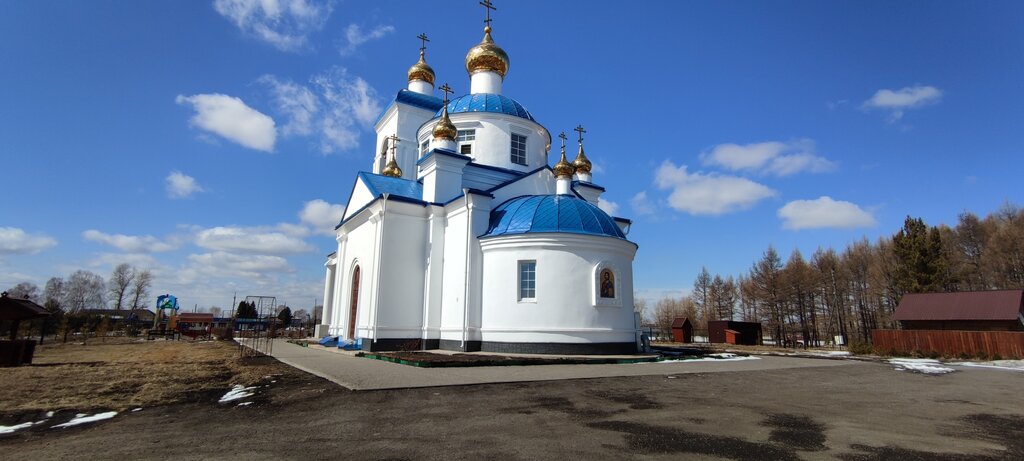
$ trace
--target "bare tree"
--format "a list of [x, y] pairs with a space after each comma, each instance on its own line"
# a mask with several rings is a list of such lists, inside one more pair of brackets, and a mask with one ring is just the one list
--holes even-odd
[[30, 282], [22, 282], [6, 290], [10, 297], [24, 299], [37, 299], [39, 295], [39, 290], [38, 286]]
[[143, 307], [145, 303], [145, 299], [149, 297], [149, 289], [152, 285], [153, 277], [152, 273], [148, 270], [141, 270], [136, 273], [132, 284], [131, 295], [132, 300], [131, 305], [132, 309], [138, 309]]
[[701, 270], [694, 282], [693, 290], [691, 296], [697, 310], [698, 316], [690, 320], [696, 329], [706, 329], [708, 320], [713, 316], [712, 313], [711, 291], [712, 279], [706, 267], [702, 266]]
[[78, 312], [85, 309], [92, 308], [99, 308], [104, 306], [105, 282], [101, 276], [86, 270], [78, 270], [69, 277], [67, 284], [67, 289], [65, 293], [66, 299], [64, 303], [66, 305], [69, 312]]
[[135, 269], [130, 265], [126, 263], [121, 263], [115, 267], [109, 279], [108, 284], [109, 293], [115, 310], [121, 310], [136, 275]]
[[43, 300], [44, 306], [51, 310], [60, 309], [62, 305], [62, 301], [66, 298], [66, 285], [63, 279], [59, 277], [52, 277], [46, 282], [43, 294]]

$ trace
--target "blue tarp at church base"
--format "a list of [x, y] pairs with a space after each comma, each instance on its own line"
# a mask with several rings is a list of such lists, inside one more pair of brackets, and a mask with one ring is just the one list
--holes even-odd
[[339, 336], [327, 336], [323, 338], [318, 342], [321, 346], [329, 347], [333, 347], [338, 345]]
[[362, 338], [358, 338], [354, 340], [350, 339], [340, 339], [339, 337], [338, 347], [344, 350], [361, 350], [362, 346]]

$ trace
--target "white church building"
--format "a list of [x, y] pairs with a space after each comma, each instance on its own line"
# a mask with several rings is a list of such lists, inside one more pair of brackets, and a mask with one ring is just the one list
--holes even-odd
[[323, 322], [316, 333], [362, 340], [362, 348], [369, 351], [425, 349], [519, 353], [596, 354], [636, 353], [639, 341], [639, 318], [634, 313], [632, 263], [638, 246], [626, 238], [631, 221], [610, 216], [596, 205], [604, 189], [595, 183], [583, 145], [583, 129], [579, 126], [579, 149], [573, 161], [566, 159], [564, 132], [561, 136], [561, 157], [554, 166], [548, 166], [552, 135], [519, 102], [501, 93], [509, 68], [508, 54], [493, 42], [488, 18], [482, 41], [469, 50], [464, 63], [470, 78], [470, 93], [448, 100], [448, 85], [441, 86], [445, 99], [434, 96], [435, 75], [420, 49], [420, 59], [408, 70], [408, 87], [401, 90], [375, 123], [378, 150], [371, 170], [357, 173], [342, 220], [336, 228], [337, 251], [327, 256]]

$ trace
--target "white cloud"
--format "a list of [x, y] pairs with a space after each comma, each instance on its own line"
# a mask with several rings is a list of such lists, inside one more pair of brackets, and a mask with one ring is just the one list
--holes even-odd
[[166, 183], [166, 189], [167, 193], [170, 198], [186, 198], [195, 193], [204, 191], [204, 189], [198, 184], [194, 178], [175, 170], [170, 173], [165, 179]]
[[191, 125], [210, 132], [249, 148], [269, 152], [273, 151], [276, 138], [275, 122], [272, 118], [246, 105], [241, 99], [223, 94], [199, 94], [191, 96], [178, 95], [175, 101], [179, 104], [190, 104], [197, 113], [190, 120]]
[[308, 35], [322, 29], [331, 13], [331, 3], [302, 0], [215, 0], [213, 6], [217, 12], [234, 23], [241, 31], [271, 44], [282, 51], [296, 51], [304, 49], [308, 43]]
[[834, 163], [816, 154], [814, 140], [802, 139], [788, 142], [773, 141], [741, 145], [730, 143], [716, 145], [710, 151], [700, 154], [703, 164], [709, 166], [718, 166], [734, 171], [752, 171], [779, 176], [786, 176], [804, 171], [814, 173], [830, 171], [836, 167]]
[[669, 205], [676, 210], [696, 215], [718, 215], [748, 209], [761, 200], [777, 195], [777, 192], [763, 185], [744, 178], [715, 174], [689, 173], [685, 165], [677, 167], [669, 161], [665, 161], [657, 170], [655, 182], [659, 188], [672, 190], [668, 199]]
[[102, 253], [92, 260], [90, 264], [95, 267], [98, 266], [106, 266], [113, 267], [122, 263], [127, 263], [142, 269], [148, 269], [152, 270], [161, 267], [159, 263], [151, 254], [129, 253]]
[[155, 237], [150, 235], [138, 236], [133, 236], [121, 234], [109, 234], [96, 230], [91, 229], [82, 232], [83, 239], [111, 246], [127, 253], [143, 253], [164, 252], [173, 250], [177, 248], [176, 246], [162, 241]]
[[332, 204], [320, 199], [316, 199], [305, 203], [303, 208], [299, 213], [300, 221], [305, 224], [309, 225], [317, 234], [331, 235], [335, 235], [334, 229], [340, 221], [344, 212], [344, 206], [339, 204]]
[[395, 27], [388, 25], [381, 25], [374, 28], [368, 32], [364, 32], [358, 24], [350, 24], [345, 31], [345, 37], [346, 43], [339, 49], [339, 53], [343, 56], [347, 56], [353, 53], [358, 47], [367, 42], [372, 40], [379, 39], [395, 31]]
[[851, 202], [834, 200], [826, 195], [814, 200], [796, 200], [787, 203], [777, 211], [777, 215], [784, 220], [783, 227], [791, 230], [826, 228], [841, 228], [846, 229], [870, 227], [877, 225], [875, 218], [868, 212]]
[[616, 202], [609, 201], [599, 197], [598, 203], [598, 207], [605, 212], [611, 216], [616, 216], [617, 213], [620, 207]]
[[322, 136], [321, 151], [326, 154], [341, 150], [347, 150], [358, 146], [359, 125], [368, 126], [373, 123], [381, 111], [376, 92], [366, 81], [359, 77], [350, 77], [344, 68], [336, 67], [325, 73], [316, 76], [311, 80], [319, 89], [326, 106], [321, 121]]
[[880, 89], [869, 99], [862, 104], [862, 109], [879, 109], [889, 111], [888, 122], [895, 122], [902, 118], [905, 110], [938, 103], [941, 99], [943, 94], [937, 87], [916, 85], [902, 88], [898, 90]]
[[630, 201], [631, 207], [635, 215], [650, 215], [655, 213], [655, 206], [647, 196], [646, 191], [641, 191], [633, 196]]
[[318, 97], [305, 86], [289, 81], [281, 81], [272, 75], [265, 75], [258, 80], [270, 88], [278, 112], [285, 115], [287, 122], [281, 129], [281, 133], [285, 136], [298, 135], [310, 135], [314, 129], [313, 123], [319, 109]]
[[189, 255], [188, 259], [197, 274], [218, 277], [229, 275], [244, 277], [263, 277], [277, 273], [288, 273], [294, 271], [285, 258], [279, 256], [261, 255], [241, 255], [218, 251], [212, 253], [196, 254]]
[[197, 233], [195, 243], [200, 247], [222, 252], [234, 252], [258, 254], [296, 254], [309, 252], [314, 249], [300, 238], [277, 231], [269, 231], [258, 228], [226, 227], [215, 227], [201, 230]]
[[53, 247], [57, 245], [57, 241], [51, 237], [41, 234], [30, 234], [19, 228], [11, 227], [0, 227], [0, 255], [21, 254], [35, 254]]

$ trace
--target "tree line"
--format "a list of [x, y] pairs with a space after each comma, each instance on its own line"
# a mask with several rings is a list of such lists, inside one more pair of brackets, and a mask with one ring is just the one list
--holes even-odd
[[44, 319], [32, 323], [24, 322], [25, 328], [30, 328], [34, 331], [42, 330], [44, 335], [55, 332], [66, 339], [69, 333], [103, 330], [104, 334], [110, 326], [106, 317], [88, 315], [88, 310], [106, 308], [109, 302], [109, 307], [116, 310], [145, 309], [150, 301], [149, 291], [153, 284], [154, 276], [149, 270], [139, 269], [127, 263], [116, 265], [108, 279], [87, 270], [77, 270], [66, 279], [59, 277], [51, 277], [45, 284], [42, 290], [35, 284], [30, 282], [22, 282], [6, 290], [9, 296], [31, 300], [43, 306], [51, 315]]
[[896, 327], [891, 315], [905, 293], [973, 291], [1000, 289], [1024, 289], [1024, 211], [1009, 203], [982, 219], [970, 212], [961, 213], [955, 226], [929, 226], [920, 218], [907, 217], [898, 233], [871, 242], [865, 238], [850, 244], [840, 251], [831, 248], [818, 248], [808, 260], [796, 249], [784, 261], [773, 246], [768, 247], [746, 273], [735, 276], [713, 275], [704, 267], [696, 278], [691, 294], [680, 298], [666, 298], [658, 301], [653, 312], [652, 326], [668, 332], [676, 316], [689, 316], [696, 330], [705, 330], [709, 320], [737, 320], [762, 322], [766, 334], [781, 343], [828, 344], [841, 337], [846, 342], [870, 342], [871, 329]]

